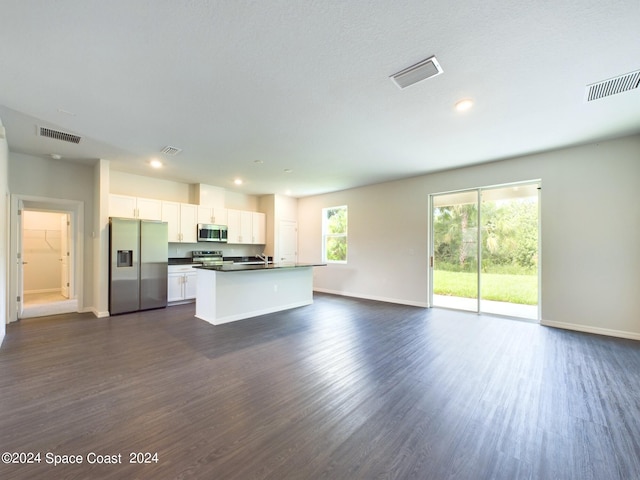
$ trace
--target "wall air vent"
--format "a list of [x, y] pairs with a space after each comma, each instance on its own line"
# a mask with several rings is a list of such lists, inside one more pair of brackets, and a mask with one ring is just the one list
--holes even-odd
[[443, 70], [434, 56], [431, 57], [392, 75], [390, 77], [399, 88], [403, 89], [414, 84], [443, 73]]
[[38, 136], [54, 139], [76, 144], [80, 143], [81, 137], [76, 135], [65, 132], [60, 131], [45, 127], [39, 126], [37, 129]]
[[164, 154], [174, 156], [181, 152], [183, 150], [182, 149], [175, 147], [170, 146], [166, 146], [160, 151]]
[[638, 70], [613, 78], [586, 86], [586, 101], [591, 101], [635, 89], [640, 86], [640, 70]]

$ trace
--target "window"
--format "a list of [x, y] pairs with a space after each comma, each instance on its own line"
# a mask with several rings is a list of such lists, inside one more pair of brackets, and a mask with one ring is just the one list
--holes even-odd
[[346, 263], [347, 259], [347, 206], [341, 206], [337, 207], [323, 208], [323, 261], [335, 263]]

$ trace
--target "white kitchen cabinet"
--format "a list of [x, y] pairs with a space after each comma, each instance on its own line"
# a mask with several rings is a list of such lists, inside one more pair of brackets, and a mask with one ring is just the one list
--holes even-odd
[[241, 240], [240, 210], [229, 209], [227, 210], [228, 218], [228, 224], [227, 222], [228, 230], [227, 234], [228, 236], [228, 243], [233, 244], [237, 244], [242, 243]]
[[266, 234], [266, 215], [263, 213], [238, 210], [228, 209], [228, 243], [237, 244], [265, 244]]
[[197, 223], [201, 223], [221, 225], [227, 225], [228, 220], [227, 209], [225, 208], [211, 207], [197, 206], [197, 213], [198, 219]]
[[183, 284], [184, 288], [184, 295], [185, 299], [196, 299], [197, 271], [192, 271], [192, 272], [185, 274], [185, 280]]
[[266, 216], [264, 213], [256, 212], [252, 212], [252, 244], [260, 244], [264, 245], [266, 242]]
[[169, 242], [197, 243], [197, 205], [185, 204], [174, 202], [162, 201], [162, 221], [168, 222], [168, 234]]
[[184, 300], [183, 287], [183, 282], [184, 274], [176, 273], [177, 274], [168, 273], [168, 278], [167, 301], [172, 302]]
[[167, 300], [169, 303], [174, 302], [185, 302], [195, 299], [196, 295], [196, 289], [197, 271], [190, 265], [182, 265], [178, 266], [170, 265], [168, 268], [168, 287]]
[[133, 218], [147, 220], [162, 220], [162, 202], [159, 200], [115, 194], [109, 194], [109, 216], [114, 217]]

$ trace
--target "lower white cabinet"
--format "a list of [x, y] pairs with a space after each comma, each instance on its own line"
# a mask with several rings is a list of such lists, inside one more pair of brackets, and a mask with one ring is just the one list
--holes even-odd
[[197, 271], [190, 265], [170, 265], [168, 268], [168, 282], [167, 303], [189, 301], [195, 299], [196, 295], [196, 291]]

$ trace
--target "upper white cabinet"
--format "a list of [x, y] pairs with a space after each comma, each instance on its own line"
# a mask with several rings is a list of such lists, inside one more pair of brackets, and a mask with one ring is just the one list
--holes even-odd
[[199, 206], [197, 208], [197, 213], [198, 219], [197, 223], [201, 223], [221, 225], [228, 225], [228, 214], [226, 208], [213, 207]]
[[266, 215], [263, 213], [228, 209], [228, 243], [237, 244], [264, 244], [266, 236]]
[[134, 218], [146, 220], [162, 220], [162, 202], [158, 200], [143, 198], [114, 194], [109, 194], [109, 216], [114, 217]]
[[266, 241], [266, 217], [265, 213], [205, 206], [168, 201], [164, 201], [137, 197], [115, 194], [109, 194], [109, 217], [119, 217], [163, 221], [168, 223], [168, 234], [169, 242], [176, 243], [197, 243], [197, 223], [228, 225], [228, 243], [235, 244], [259, 244], [264, 245]]
[[266, 216], [264, 213], [256, 212], [252, 212], [252, 244], [266, 244]]
[[198, 214], [196, 205], [174, 202], [162, 201], [162, 221], [168, 222], [168, 234], [169, 242], [197, 243], [197, 225]]

